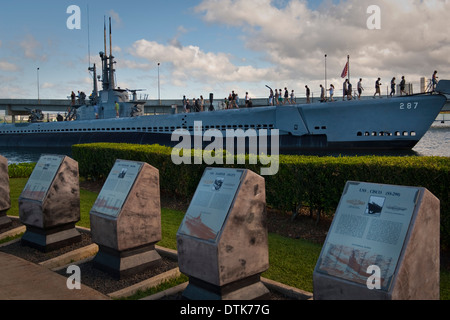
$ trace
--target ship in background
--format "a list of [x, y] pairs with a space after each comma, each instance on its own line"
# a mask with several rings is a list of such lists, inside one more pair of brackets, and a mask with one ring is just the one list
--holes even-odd
[[[102, 75], [97, 77], [96, 65], [88, 69], [93, 73], [93, 91], [89, 98], [81, 105], [73, 106], [68, 116], [71, 121], [45, 122], [40, 121], [16, 124], [0, 123], [0, 147], [40, 147], [65, 148], [77, 144], [105, 142], [141, 144], [159, 144], [173, 147], [179, 144], [179, 140], [172, 142], [172, 134], [178, 129], [183, 129], [193, 137], [208, 130], [219, 130], [225, 138], [228, 129], [246, 133], [250, 131], [267, 133], [269, 137], [276, 132], [279, 139], [279, 152], [293, 154], [305, 151], [332, 150], [338, 151], [377, 150], [411, 150], [427, 132], [441, 111], [447, 100], [446, 94], [450, 94], [450, 80], [441, 80], [434, 92], [383, 99], [342, 101], [306, 104], [298, 104], [164, 115], [144, 115], [145, 101], [137, 100], [137, 90], [115, 88], [115, 61], [112, 53], [111, 24], [109, 25], [110, 55], [107, 54], [107, 40], [105, 23], [105, 51], [100, 53], [102, 64]], [[102, 81], [102, 90], [98, 91], [98, 80]], [[119, 106], [119, 117], [117, 117], [116, 102]], [[213, 105], [213, 97], [211, 93], [209, 104]], [[200, 121], [202, 125], [200, 129], [195, 127]], [[247, 141], [247, 150], [251, 142]], [[133, 98], [129, 97], [131, 91]]]

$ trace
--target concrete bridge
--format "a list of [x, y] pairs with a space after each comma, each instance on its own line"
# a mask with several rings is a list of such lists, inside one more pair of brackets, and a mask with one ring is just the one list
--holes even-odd
[[[49, 114], [53, 114], [55, 115], [59, 113], [63, 114], [67, 111], [71, 104], [71, 100], [45, 99], [38, 100], [36, 99], [0, 99], [0, 111], [5, 111], [5, 116], [11, 116], [14, 123], [17, 116], [27, 116], [30, 114], [30, 110], [37, 109], [42, 110], [45, 115]], [[174, 112], [181, 113], [183, 112], [183, 103], [181, 99], [175, 100], [147, 100], [144, 112], [146, 114], [169, 114]], [[262, 99], [253, 99], [252, 102], [255, 107], [267, 105], [268, 100], [264, 98]], [[216, 110], [223, 108], [222, 104], [223, 100], [215, 100], [213, 104]], [[204, 99], [204, 104], [205, 108], [209, 107], [209, 100]], [[243, 106], [246, 102], [242, 99], [240, 99], [240, 105]], [[307, 101], [304, 99], [299, 99], [301, 104]]]
[[[71, 100], [45, 99], [38, 100], [36, 99], [0, 99], [0, 111], [5, 111], [5, 116], [12, 116], [13, 120], [17, 116], [27, 116], [30, 114], [30, 110], [37, 109], [42, 110], [44, 114], [56, 114], [60, 113], [63, 114], [67, 111], [71, 104]], [[173, 105], [181, 105], [182, 101], [169, 100], [157, 101], [151, 100], [153, 101], [147, 101], [145, 112], [150, 114], [159, 113], [170, 113]]]

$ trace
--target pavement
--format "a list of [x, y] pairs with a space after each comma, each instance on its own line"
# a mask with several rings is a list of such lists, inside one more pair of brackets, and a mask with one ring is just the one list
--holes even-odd
[[[70, 274], [63, 276], [53, 270], [66, 266], [75, 261], [80, 261], [94, 255], [98, 250], [98, 246], [94, 244], [68, 253], [50, 260], [37, 264], [7, 253], [0, 251], [0, 301], [88, 301], [111, 300], [115, 298], [128, 297], [140, 290], [144, 290], [157, 285], [168, 279], [177, 278], [180, 274], [179, 268], [175, 269], [119, 291], [106, 295], [82, 284], [80, 289], [69, 289], [68, 282], [71, 284]], [[312, 300], [312, 294], [299, 289], [290, 287], [268, 279], [262, 278], [262, 282], [270, 289], [275, 290], [295, 299], [302, 300]], [[182, 290], [186, 284], [146, 298], [146, 300], [158, 300], [162, 297], [170, 295], [174, 292]], [[0, 240], [19, 235], [25, 231], [25, 226], [6, 232], [0, 232]], [[177, 259], [177, 251], [156, 246], [156, 248], [160, 254], [173, 259]], [[12, 242], [2, 244], [7, 245]]]
[[[45, 264], [36, 264], [15, 256], [0, 251], [0, 300], [48, 300], [52, 301], [59, 300], [110, 300], [111, 298], [89, 287], [81, 285], [81, 289], [76, 289], [70, 290], [67, 285], [70, 274], [65, 277], [51, 270], [53, 260]], [[25, 227], [21, 227], [7, 232], [0, 232], [0, 240], [20, 234], [25, 231]], [[71, 259], [80, 259], [84, 258], [81, 252], [76, 255], [71, 255], [59, 260], [60, 263], [66, 263]]]
[[68, 277], [61, 276], [45, 267], [41, 266], [11, 255], [0, 252], [0, 300], [110, 300], [109, 297], [86, 286], [81, 285], [81, 289], [70, 290], [67, 285]]

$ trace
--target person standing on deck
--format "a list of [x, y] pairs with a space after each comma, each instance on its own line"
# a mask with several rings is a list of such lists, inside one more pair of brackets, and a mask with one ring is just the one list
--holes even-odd
[[438, 82], [437, 71], [434, 71], [433, 75], [432, 76], [432, 89], [434, 93], [436, 86]]
[[394, 76], [391, 81], [391, 89], [390, 96], [391, 98], [394, 94], [395, 96], [395, 88], [396, 84], [395, 82], [396, 78]]
[[274, 93], [272, 89], [270, 89], [269, 100], [269, 105], [272, 106], [274, 105]]
[[361, 99], [362, 91], [364, 91], [364, 89], [362, 85], [362, 78], [360, 78], [358, 83], [357, 86], [358, 93], [358, 97], [359, 101]]
[[345, 99], [348, 95], [348, 79], [346, 79], [343, 84], [343, 102]]
[[405, 80], [405, 76], [402, 76], [402, 79], [400, 83], [400, 95], [404, 95], [403, 94], [407, 95], [407, 93], [405, 91], [406, 82]]
[[377, 94], [380, 96], [381, 99], [381, 78], [378, 78], [375, 84], [375, 93], [373, 97], [374, 99]]
[[330, 101], [333, 102], [335, 101], [333, 97], [334, 95], [335, 88], [333, 84], [331, 84], [330, 87], [329, 91], [330, 93]]
[[290, 98], [292, 99], [290, 101], [292, 105], [293, 104], [295, 103], [295, 94], [293, 89], [291, 92]]
[[116, 114], [116, 118], [119, 118], [119, 114], [120, 106], [118, 102], [116, 100], [115, 103], [115, 108]]

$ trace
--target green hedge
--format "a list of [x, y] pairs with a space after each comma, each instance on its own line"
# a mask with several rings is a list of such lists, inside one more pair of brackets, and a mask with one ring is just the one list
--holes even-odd
[[9, 178], [29, 178], [31, 175], [36, 165], [36, 163], [21, 163], [19, 164], [11, 164], [8, 166], [8, 170]]
[[[286, 156], [280, 156], [280, 165], [278, 174], [273, 176], [265, 176], [267, 202], [268, 206], [290, 212], [300, 205], [311, 207], [311, 212], [321, 212], [327, 215], [333, 215], [337, 207], [345, 185], [347, 181], [358, 181], [385, 184], [425, 187], [441, 200], [441, 235], [442, 243], [447, 248], [450, 244], [450, 205], [449, 201], [450, 179], [450, 158], [442, 157], [382, 157], [378, 156], [346, 157]], [[174, 165], [171, 158], [171, 148], [154, 145], [150, 146], [142, 145], [116, 144], [91, 144], [73, 146], [72, 150], [73, 158], [79, 162], [80, 175], [87, 178], [103, 180], [107, 177], [114, 164], [116, 159], [146, 162], [159, 169], [161, 189], [184, 199], [190, 199], [193, 195], [200, 179], [207, 165]], [[247, 160], [246, 165], [223, 165], [223, 167], [234, 167], [247, 168], [259, 174], [261, 165], [249, 165]]]

